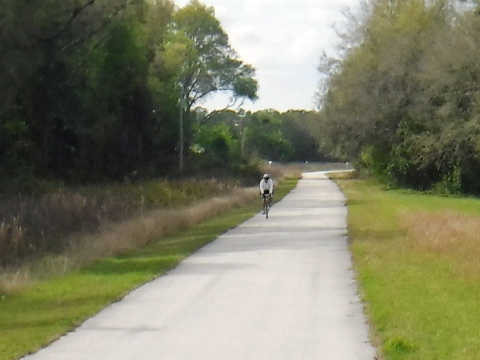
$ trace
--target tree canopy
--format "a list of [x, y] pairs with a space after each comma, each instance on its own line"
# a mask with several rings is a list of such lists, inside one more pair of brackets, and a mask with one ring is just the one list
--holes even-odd
[[319, 125], [326, 134], [323, 150], [332, 154], [355, 160], [391, 184], [426, 190], [433, 189], [447, 193], [456, 192], [480, 193], [480, 185], [476, 180], [480, 174], [480, 141], [478, 136], [480, 125], [479, 108], [480, 94], [478, 80], [480, 68], [477, 61], [480, 49], [478, 42], [480, 19], [473, 2], [467, 7], [458, 8], [459, 2], [442, 0], [431, 1], [415, 0], [404, 1], [377, 0], [368, 2], [352, 27], [358, 32], [358, 24], [362, 24], [360, 31], [362, 40], [352, 44], [352, 36], [344, 36], [349, 49], [340, 61], [322, 61], [322, 65], [334, 65], [320, 68], [328, 72], [328, 91], [323, 91], [319, 103], [321, 112]]
[[214, 9], [201, 4], [198, 0], [193, 0], [190, 4], [178, 10], [174, 15], [169, 31], [169, 37], [164, 46], [163, 58], [165, 63], [176, 69], [176, 76], [186, 101], [186, 108], [190, 109], [201, 100], [215, 92], [222, 91], [230, 91], [233, 97], [245, 97], [251, 100], [257, 100], [257, 82], [253, 77], [255, 72], [252, 66], [243, 63], [229, 43], [228, 36], [223, 29], [214, 14]]
[[192, 107], [215, 92], [230, 92], [232, 96], [232, 105], [239, 99], [247, 98], [256, 101], [258, 84], [254, 77], [255, 72], [252, 66], [243, 63], [229, 43], [227, 35], [214, 15], [214, 9], [201, 4], [198, 0], [192, 0], [189, 4], [175, 13], [168, 29], [167, 39], [164, 43], [161, 57], [167, 71], [171, 71], [178, 90], [180, 103], [180, 167], [183, 171], [183, 163], [184, 145], [189, 146], [192, 142], [192, 130], [190, 122], [190, 115]]
[[42, 177], [89, 182], [124, 178], [137, 174], [148, 177], [168, 174], [175, 170], [179, 153], [179, 117], [182, 109], [186, 115], [185, 145], [188, 153], [195, 136], [189, 116], [192, 107], [214, 92], [221, 91], [229, 92], [233, 99], [255, 100], [258, 87], [253, 66], [242, 62], [228, 42], [228, 37], [215, 17], [214, 10], [194, 0], [181, 9], [169, 0], [47, 0], [40, 3], [26, 0], [0, 0], [0, 89], [3, 95], [0, 101], [0, 172], [4, 181]]

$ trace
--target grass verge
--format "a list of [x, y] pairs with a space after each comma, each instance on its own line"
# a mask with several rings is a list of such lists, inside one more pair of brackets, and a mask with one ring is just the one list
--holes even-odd
[[[260, 202], [257, 196], [253, 201], [172, 235], [158, 239], [147, 246], [129, 251], [119, 256], [99, 260], [88, 266], [70, 273], [68, 275], [22, 287], [6, 294], [0, 294], [0, 360], [8, 360], [17, 359], [46, 345], [65, 333], [74, 328], [106, 306], [120, 299], [133, 289], [163, 274], [174, 267], [183, 259], [201, 247], [210, 242], [229, 229], [236, 226], [260, 211]], [[290, 178], [282, 181], [276, 188], [276, 202], [296, 186], [297, 179]]]
[[405, 191], [384, 191], [372, 182], [357, 180], [336, 180], [348, 199], [349, 218], [348, 223], [353, 257], [367, 311], [372, 325], [372, 336], [383, 359], [449, 359], [467, 360], [480, 358], [480, 309], [477, 302], [480, 297], [479, 236], [480, 208], [478, 199], [438, 197]]

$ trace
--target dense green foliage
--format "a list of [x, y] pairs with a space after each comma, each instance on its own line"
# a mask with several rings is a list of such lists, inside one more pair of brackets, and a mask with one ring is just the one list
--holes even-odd
[[480, 193], [480, 184], [477, 180], [480, 175], [480, 92], [478, 85], [480, 73], [479, 56], [480, 17], [473, 1], [375, 0], [364, 4], [364, 13], [352, 18], [352, 33], [345, 37], [345, 56], [340, 61], [325, 58], [320, 68], [327, 76], [327, 88], [319, 99], [324, 150], [337, 156], [355, 160], [389, 183], [424, 190], [434, 190], [446, 193]]
[[199, 158], [206, 158], [211, 154], [225, 154], [216, 160], [211, 159], [208, 161], [219, 161], [238, 158], [263, 159], [279, 162], [293, 162], [320, 161], [330, 160], [330, 158], [322, 154], [319, 150], [319, 143], [318, 138], [315, 134], [318, 114], [313, 112], [291, 110], [283, 113], [273, 110], [264, 110], [253, 112], [246, 112], [220, 111], [213, 114], [208, 114], [200, 109], [196, 109], [196, 125], [202, 135], [198, 137], [196, 147]]
[[144, 0], [48, 0], [43, 2], [0, 0], [0, 50], [1, 56], [0, 77], [0, 171], [3, 182], [43, 177], [90, 182], [136, 176], [148, 177], [168, 174], [176, 168], [180, 150], [185, 144], [185, 157], [190, 156], [189, 147], [195, 134], [188, 125], [184, 141], [180, 136], [184, 132], [179, 126], [180, 109], [189, 113], [190, 107], [208, 94], [218, 91], [226, 91], [238, 98], [256, 99], [257, 85], [253, 68], [239, 60], [214, 14], [214, 10], [194, 0], [183, 8], [178, 8], [169, 0], [148, 1]]

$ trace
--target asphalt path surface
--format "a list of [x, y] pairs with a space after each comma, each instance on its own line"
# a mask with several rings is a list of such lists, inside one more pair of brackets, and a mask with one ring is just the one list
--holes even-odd
[[357, 292], [346, 236], [346, 222], [347, 212], [342, 194], [333, 182], [327, 179], [323, 173], [307, 173], [294, 190], [271, 208], [269, 220], [260, 213], [196, 252], [167, 274], [139, 288], [38, 353], [25, 357], [29, 360], [131, 360], [135, 359], [188, 360], [374, 360], [376, 353], [368, 338], [368, 328]]

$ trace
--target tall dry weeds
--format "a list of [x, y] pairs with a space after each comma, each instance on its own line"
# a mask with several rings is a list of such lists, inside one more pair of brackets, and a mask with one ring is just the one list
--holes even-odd
[[10, 222], [6, 222], [5, 220], [0, 223], [0, 249], [2, 250], [0, 253], [0, 263], [3, 261], [13, 261], [20, 253], [25, 252], [24, 245], [25, 247], [25, 230], [20, 223], [18, 217], [13, 217]]
[[192, 226], [226, 211], [244, 204], [253, 199], [257, 194], [256, 189], [237, 189], [228, 195], [201, 201], [190, 206], [177, 209], [164, 209], [148, 211], [138, 216], [118, 224], [111, 224], [103, 227], [100, 232], [85, 236], [81, 239], [71, 242], [76, 244], [69, 253], [71, 258], [75, 259], [75, 263], [83, 263], [107, 256], [112, 256], [136, 248], [143, 246], [155, 240]]
[[117, 184], [105, 188], [97, 187], [70, 190], [60, 189], [53, 193], [36, 196], [13, 195], [0, 197], [0, 267], [15, 266], [38, 256], [61, 254], [71, 245], [71, 239], [75, 234], [82, 236], [86, 233], [95, 233], [108, 223], [118, 223], [152, 209], [181, 207], [206, 198], [227, 193], [236, 188], [234, 184], [221, 183], [215, 180], [199, 180], [194, 179], [174, 182], [163, 180], [150, 181], [138, 184]]
[[0, 218], [2, 222], [0, 226], [0, 266], [17, 264], [34, 255], [50, 253], [58, 253], [64, 250], [66, 246], [64, 239], [72, 234], [96, 231], [103, 222], [110, 221], [119, 221], [131, 215], [138, 210], [138, 206], [115, 198], [107, 199], [103, 201], [77, 193], [66, 193], [60, 192], [38, 198], [34, 197], [14, 196], [0, 202]]
[[218, 215], [230, 209], [243, 205], [257, 197], [257, 188], [243, 189], [238, 189], [231, 190], [227, 195], [200, 201], [188, 206], [176, 209], [162, 209], [145, 211], [141, 214], [118, 223], [110, 223], [102, 225], [98, 231], [81, 235], [74, 235], [65, 240], [69, 245], [68, 249], [61, 254], [45, 256], [34, 262], [25, 263], [20, 267], [5, 269], [0, 272], [0, 291], [8, 291], [36, 280], [63, 274], [101, 258], [117, 255], [129, 250], [140, 247], [180, 230], [197, 224], [205, 220]]
[[450, 211], [434, 212], [423, 212], [405, 215], [403, 219], [404, 224], [408, 230], [408, 239], [411, 246], [415, 249], [427, 254], [433, 254], [446, 259], [451, 263], [451, 268], [461, 276], [467, 279], [474, 279], [478, 280], [480, 276], [480, 216], [466, 215]]

